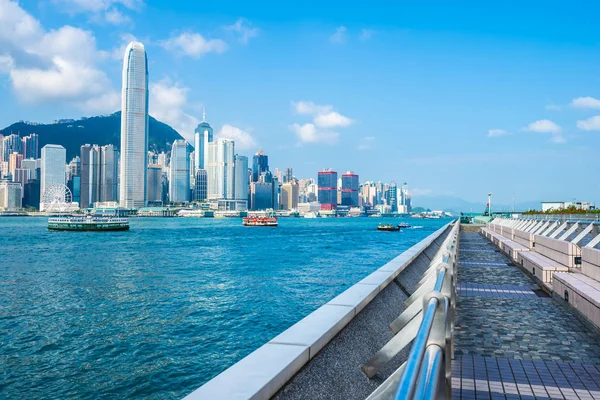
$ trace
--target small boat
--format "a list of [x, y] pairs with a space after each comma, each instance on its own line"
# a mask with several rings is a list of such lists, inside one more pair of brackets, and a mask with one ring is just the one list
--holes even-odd
[[278, 226], [278, 219], [275, 217], [244, 217], [243, 220], [243, 225], [246, 226], [263, 226], [274, 227]]
[[397, 226], [400, 228], [410, 228], [410, 224], [409, 224], [406, 222], [402, 222]]
[[127, 218], [119, 217], [97, 217], [89, 215], [87, 216], [75, 216], [53, 217], [48, 219], [48, 230], [67, 231], [120, 231], [129, 230], [129, 222]]
[[400, 231], [400, 227], [396, 226], [392, 224], [386, 224], [388, 225], [383, 224], [379, 224], [377, 228], [377, 230], [384, 231]]

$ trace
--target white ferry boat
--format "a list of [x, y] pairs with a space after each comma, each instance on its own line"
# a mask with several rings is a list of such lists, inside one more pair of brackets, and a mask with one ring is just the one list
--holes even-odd
[[129, 230], [129, 222], [127, 218], [119, 217], [113, 217], [79, 216], [66, 216], [62, 217], [52, 217], [48, 219], [48, 230], [71, 231], [118, 231]]
[[274, 217], [244, 217], [243, 220], [243, 225], [246, 226], [263, 226], [274, 227], [278, 226], [278, 219]]

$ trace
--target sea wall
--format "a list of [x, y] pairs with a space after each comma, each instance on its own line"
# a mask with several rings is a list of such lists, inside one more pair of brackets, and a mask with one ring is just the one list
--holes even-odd
[[313, 399], [317, 398], [338, 399], [364, 399], [404, 362], [408, 354], [407, 348], [381, 370], [374, 378], [368, 379], [359, 368], [393, 337], [388, 325], [405, 310], [404, 302], [418, 285], [419, 281], [440, 249], [442, 243], [452, 228], [447, 224], [395, 258], [238, 362], [186, 397], [187, 400], [214, 399]]

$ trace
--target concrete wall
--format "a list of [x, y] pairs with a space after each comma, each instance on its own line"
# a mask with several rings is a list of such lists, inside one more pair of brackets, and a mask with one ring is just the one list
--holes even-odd
[[543, 236], [535, 235], [535, 252], [536, 252], [569, 268], [575, 268], [574, 257], [577, 256], [581, 256], [581, 249], [576, 245], [572, 243], [555, 239], [551, 239]]

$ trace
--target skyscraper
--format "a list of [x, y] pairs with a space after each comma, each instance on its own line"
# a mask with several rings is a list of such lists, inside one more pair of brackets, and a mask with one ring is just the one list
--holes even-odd
[[245, 156], [241, 156], [236, 154], [234, 158], [235, 164], [235, 180], [234, 184], [235, 186], [234, 195], [236, 200], [246, 201], [247, 203], [248, 197], [249, 186], [248, 177], [248, 158]]
[[253, 157], [253, 165], [252, 172], [253, 170], [252, 181], [254, 182], [258, 182], [260, 177], [262, 173], [269, 171], [268, 160], [268, 156], [264, 154], [263, 150], [259, 150]]
[[337, 172], [333, 171], [330, 169], [318, 172], [318, 200], [320, 204], [320, 210], [337, 210]]
[[208, 200], [219, 200], [223, 199], [234, 200], [234, 167], [235, 163], [234, 158], [234, 141], [227, 139], [219, 139], [215, 142], [208, 144]]
[[14, 172], [17, 168], [21, 168], [21, 164], [23, 159], [23, 155], [15, 152], [10, 154], [9, 159], [9, 173], [14, 176]]
[[80, 208], [88, 208], [98, 201], [98, 197], [100, 182], [100, 171], [99, 167], [100, 163], [100, 150], [98, 146], [86, 144], [80, 147], [81, 168], [80, 195]]
[[147, 179], [147, 199], [148, 203], [158, 203], [162, 202], [162, 166], [157, 164], [152, 164], [148, 166]]
[[281, 186], [280, 201], [280, 208], [287, 210], [297, 209], [299, 200], [299, 187], [296, 181], [292, 181], [285, 183]]
[[100, 161], [100, 181], [99, 202], [113, 202], [118, 200], [118, 175], [119, 153], [116, 147], [112, 145], [101, 146]]
[[59, 184], [65, 185], [66, 181], [66, 173], [65, 169], [66, 163], [66, 149], [62, 146], [58, 145], [48, 144], [42, 148], [41, 155], [41, 166], [40, 193], [41, 201], [43, 202], [45, 192], [50, 185]]
[[207, 191], [208, 187], [207, 176], [207, 170], [203, 169], [196, 169], [195, 176], [195, 183], [194, 188], [192, 192], [192, 201], [205, 201], [207, 198]]
[[213, 142], [213, 130], [211, 126], [206, 121], [206, 114], [204, 111], [203, 114], [202, 121], [195, 130], [194, 142], [195, 160], [195, 169], [208, 169], [207, 161], [208, 163], [208, 144]]
[[169, 201], [177, 203], [189, 202], [190, 189], [189, 152], [187, 142], [184, 140], [175, 140], [172, 146], [171, 155], [169, 181]]
[[4, 136], [1, 142], [0, 161], [8, 162], [9, 158], [12, 153], [22, 153], [22, 143], [21, 139], [18, 134], [12, 134], [7, 136]]
[[341, 204], [345, 206], [356, 207], [359, 205], [358, 197], [359, 179], [358, 175], [354, 174], [351, 170], [342, 175], [341, 184]]
[[285, 176], [283, 180], [284, 183], [287, 183], [292, 181], [293, 175], [291, 166], [288, 166], [286, 169]]
[[147, 188], [148, 128], [149, 124], [148, 111], [148, 65], [146, 53], [143, 44], [136, 42], [131, 42], [125, 50], [122, 78], [121, 150], [120, 183], [120, 205], [127, 208], [137, 208], [142, 207], [146, 204]]

